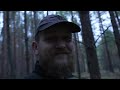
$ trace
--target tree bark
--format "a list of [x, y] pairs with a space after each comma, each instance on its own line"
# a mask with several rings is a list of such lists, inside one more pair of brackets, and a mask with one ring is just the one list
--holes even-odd
[[8, 11], [4, 12], [6, 13], [6, 29], [7, 33], [6, 31], [7, 36], [6, 40], [7, 46], [7, 57], [8, 55], [7, 59], [10, 65], [10, 77], [8, 78], [15, 78], [14, 65], [13, 66], [14, 63], [11, 56], [12, 56], [11, 49], [11, 38], [10, 34], [9, 21], [10, 21], [9, 16], [10, 16]]
[[24, 11], [24, 21], [25, 25], [24, 23], [25, 27], [25, 53], [26, 65], [26, 71], [28, 75], [29, 73], [29, 58], [28, 45], [28, 39], [27, 32], [28, 34], [27, 25], [27, 18], [26, 11]]
[[[77, 64], [77, 69], [79, 80], [81, 78], [80, 65], [78, 53], [78, 44], [76, 36], [76, 33], [72, 34], [74, 35], [75, 46], [75, 50], [76, 54], [75, 53], [76, 57], [75, 55]], [[72, 18], [71, 19], [73, 23], [74, 20], [72, 19], [74, 19], [72, 11], [71, 10], [71, 14]]]
[[[13, 23], [14, 27], [13, 25], [14, 29], [13, 38], [13, 42], [14, 50], [13, 48], [14, 52], [14, 60], [13, 58], [14, 62], [13, 66], [14, 64], [14, 72], [16, 73], [16, 59], [17, 61], [16, 56], [16, 49], [17, 51], [16, 46], [16, 37], [17, 39], [16, 34], [16, 19], [15, 15], [16, 17], [16, 12], [14, 11], [12, 12], [13, 16]], [[15, 75], [16, 78], [16, 74]]]
[[118, 29], [118, 26], [116, 22], [114, 12], [113, 11], [109, 11], [110, 16], [112, 25], [113, 26], [113, 30], [115, 38], [115, 40], [118, 50], [119, 60], [120, 58], [120, 33]]
[[85, 47], [87, 59], [88, 69], [90, 74], [90, 78], [93, 79], [100, 79], [101, 77], [100, 71], [99, 68], [98, 60], [96, 50], [96, 46], [95, 46], [93, 34], [90, 21], [89, 12], [90, 11], [79, 11], [80, 21], [81, 19], [82, 33], [83, 40]]
[[120, 28], [120, 21], [117, 11], [115, 11], [116, 17]]

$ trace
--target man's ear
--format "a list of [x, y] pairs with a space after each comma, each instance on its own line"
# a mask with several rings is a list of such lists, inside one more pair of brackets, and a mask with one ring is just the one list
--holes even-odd
[[34, 41], [32, 43], [32, 47], [34, 54], [38, 54], [38, 43]]

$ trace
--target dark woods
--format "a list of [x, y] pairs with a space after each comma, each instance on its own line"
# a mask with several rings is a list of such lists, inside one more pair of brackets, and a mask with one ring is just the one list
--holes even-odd
[[73, 34], [73, 39], [75, 47], [74, 59], [75, 63], [75, 68], [74, 73], [78, 78], [95, 79], [119, 79], [120, 77], [120, 12], [118, 11], [0, 11], [0, 79], [20, 79], [24, 77], [27, 74], [31, 73], [34, 67], [34, 65], [36, 61], [31, 47], [32, 46], [31, 44], [34, 39], [35, 30], [40, 20], [47, 15], [54, 14], [58, 14], [63, 16], [70, 21], [71, 21], [79, 25], [81, 29], [81, 31], [82, 32]]

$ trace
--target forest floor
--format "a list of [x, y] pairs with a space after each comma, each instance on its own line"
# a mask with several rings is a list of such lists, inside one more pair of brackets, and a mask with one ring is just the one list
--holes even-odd
[[[114, 72], [114, 73], [106, 71], [101, 71], [101, 79], [120, 79], [120, 72]], [[90, 79], [89, 73], [85, 72], [81, 74], [81, 78], [85, 79], [83, 78], [87, 79]]]

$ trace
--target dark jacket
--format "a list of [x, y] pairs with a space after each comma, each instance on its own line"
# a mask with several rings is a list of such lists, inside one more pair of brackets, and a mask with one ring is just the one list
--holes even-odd
[[[35, 68], [32, 73], [24, 78], [25, 79], [56, 79], [58, 78], [53, 78], [46, 76], [45, 75], [40, 66], [38, 60], [35, 65]], [[71, 75], [66, 78], [67, 79], [78, 79], [72, 75]]]

